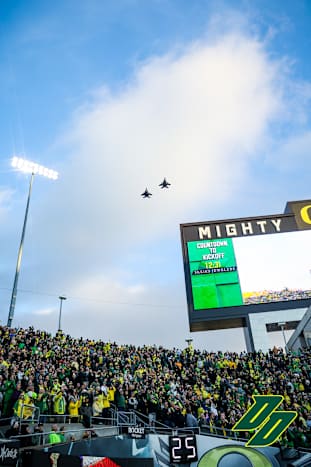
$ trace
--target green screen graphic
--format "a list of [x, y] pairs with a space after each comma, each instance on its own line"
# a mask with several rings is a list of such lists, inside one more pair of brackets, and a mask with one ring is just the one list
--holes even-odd
[[194, 309], [197, 310], [209, 308], [219, 308], [223, 307], [243, 305], [243, 298], [239, 278], [238, 271], [232, 239], [225, 238], [216, 240], [187, 242], [188, 251]]

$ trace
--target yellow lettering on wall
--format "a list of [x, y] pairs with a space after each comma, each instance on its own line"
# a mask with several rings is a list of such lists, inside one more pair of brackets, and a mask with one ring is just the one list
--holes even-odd
[[[300, 214], [303, 221], [308, 224], [311, 224], [311, 205], [306, 205], [308, 206], [304, 206], [300, 211]], [[310, 214], [309, 212], [310, 209]]]

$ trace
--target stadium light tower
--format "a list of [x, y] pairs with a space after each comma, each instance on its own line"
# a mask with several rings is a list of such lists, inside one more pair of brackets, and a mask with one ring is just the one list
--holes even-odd
[[61, 323], [62, 309], [62, 305], [63, 301], [67, 299], [65, 296], [59, 296], [60, 301], [59, 318], [58, 331], [59, 331], [63, 330], [61, 328]]
[[281, 329], [283, 337], [285, 347], [285, 351], [286, 353], [288, 349], [287, 348], [287, 344], [284, 329], [285, 331], [286, 326], [286, 322], [279, 322], [278, 325]]
[[55, 180], [58, 178], [58, 173], [55, 171], [42, 166], [38, 164], [15, 156], [12, 159], [11, 163], [12, 167], [19, 171], [31, 174], [27, 201], [22, 232], [20, 244], [19, 248], [18, 253], [15, 276], [13, 286], [11, 299], [8, 317], [7, 326], [11, 327], [14, 314], [17, 292], [17, 288], [21, 263], [23, 248], [25, 234], [27, 222], [30, 201], [34, 176], [35, 175], [39, 175]]

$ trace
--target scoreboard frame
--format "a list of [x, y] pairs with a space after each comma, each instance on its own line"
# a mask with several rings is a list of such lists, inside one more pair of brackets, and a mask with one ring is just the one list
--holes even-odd
[[169, 436], [169, 447], [170, 465], [181, 464], [189, 464], [198, 460], [198, 452], [196, 439], [196, 435], [192, 434], [180, 435], [177, 434]]
[[233, 306], [195, 310], [192, 289], [188, 248], [188, 242], [225, 239], [241, 237], [283, 233], [304, 230], [311, 230], [311, 200], [288, 201], [283, 214], [245, 218], [229, 219], [223, 220], [180, 224], [180, 228], [187, 300], [189, 325], [190, 331], [199, 331], [234, 328], [248, 326], [249, 321], [248, 314], [302, 308], [307, 308], [311, 303], [310, 299], [299, 299]]

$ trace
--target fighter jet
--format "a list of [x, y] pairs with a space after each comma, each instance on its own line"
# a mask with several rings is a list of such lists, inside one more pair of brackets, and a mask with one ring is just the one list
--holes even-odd
[[149, 192], [147, 188], [145, 190], [141, 195], [143, 198], [150, 198], [152, 195], [153, 194]]
[[164, 178], [163, 182], [158, 185], [163, 189], [164, 188], [170, 188], [168, 187], [172, 184], [170, 183], [165, 179], [167, 178]]

